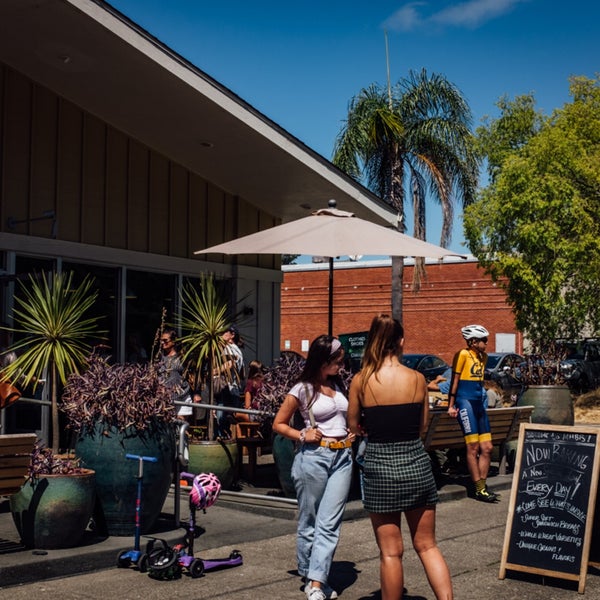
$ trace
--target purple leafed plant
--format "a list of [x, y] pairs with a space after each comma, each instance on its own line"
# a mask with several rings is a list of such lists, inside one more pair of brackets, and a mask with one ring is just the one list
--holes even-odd
[[88, 360], [88, 368], [80, 374], [73, 374], [69, 377], [62, 396], [61, 409], [68, 419], [69, 427], [77, 432], [93, 430], [99, 422], [109, 427], [116, 427], [120, 432], [132, 426], [141, 431], [147, 430], [154, 421], [173, 422], [176, 417], [172, 391], [160, 382], [155, 364], [109, 364], [106, 358], [93, 354]]
[[30, 480], [34, 480], [39, 477], [45, 475], [56, 475], [79, 474], [85, 471], [79, 465], [79, 458], [69, 457], [65, 457], [53, 454], [52, 449], [46, 448], [41, 440], [38, 439], [31, 454], [31, 461], [29, 467], [28, 475]]

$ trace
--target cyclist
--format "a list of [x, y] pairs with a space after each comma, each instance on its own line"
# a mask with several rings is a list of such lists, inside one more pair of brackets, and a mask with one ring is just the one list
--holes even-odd
[[448, 408], [448, 414], [458, 419], [464, 435], [466, 446], [467, 467], [474, 487], [474, 498], [479, 501], [491, 503], [498, 501], [498, 496], [489, 490], [486, 482], [491, 460], [492, 444], [490, 426], [486, 411], [486, 391], [484, 387], [484, 370], [487, 357], [485, 350], [489, 334], [488, 330], [480, 325], [469, 325], [462, 328], [461, 332], [468, 346], [456, 353], [453, 362]]

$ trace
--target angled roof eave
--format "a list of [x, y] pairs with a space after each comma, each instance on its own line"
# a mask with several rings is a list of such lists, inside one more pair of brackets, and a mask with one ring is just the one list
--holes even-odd
[[330, 198], [336, 199], [339, 208], [380, 224], [394, 223], [395, 214], [388, 205], [343, 173], [323, 157], [105, 2], [97, 0], [3, 0], [0, 4], [0, 60], [63, 97], [234, 195], [239, 196], [284, 222], [305, 216], [313, 210], [325, 207]]

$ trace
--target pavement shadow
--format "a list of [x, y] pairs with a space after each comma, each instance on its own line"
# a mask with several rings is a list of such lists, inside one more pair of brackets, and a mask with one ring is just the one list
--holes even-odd
[[[381, 594], [381, 590], [377, 590], [372, 592], [369, 596], [362, 596], [356, 600], [381, 600], [382, 596]], [[402, 598], [402, 600], [427, 600], [427, 598], [419, 595], [412, 595], [408, 594], [406, 588], [404, 588]]]

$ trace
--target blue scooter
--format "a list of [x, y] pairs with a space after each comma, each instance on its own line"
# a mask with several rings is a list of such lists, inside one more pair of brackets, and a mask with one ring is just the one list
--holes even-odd
[[148, 556], [146, 552], [142, 552], [140, 548], [141, 526], [141, 503], [142, 491], [143, 469], [144, 471], [143, 463], [148, 462], [155, 463], [159, 460], [155, 457], [142, 456], [127, 453], [125, 458], [138, 461], [137, 489], [137, 493], [135, 515], [135, 528], [134, 547], [132, 550], [120, 551], [117, 558], [117, 567], [124, 568], [131, 566], [132, 564], [137, 565], [140, 572], [144, 573], [148, 571]]

